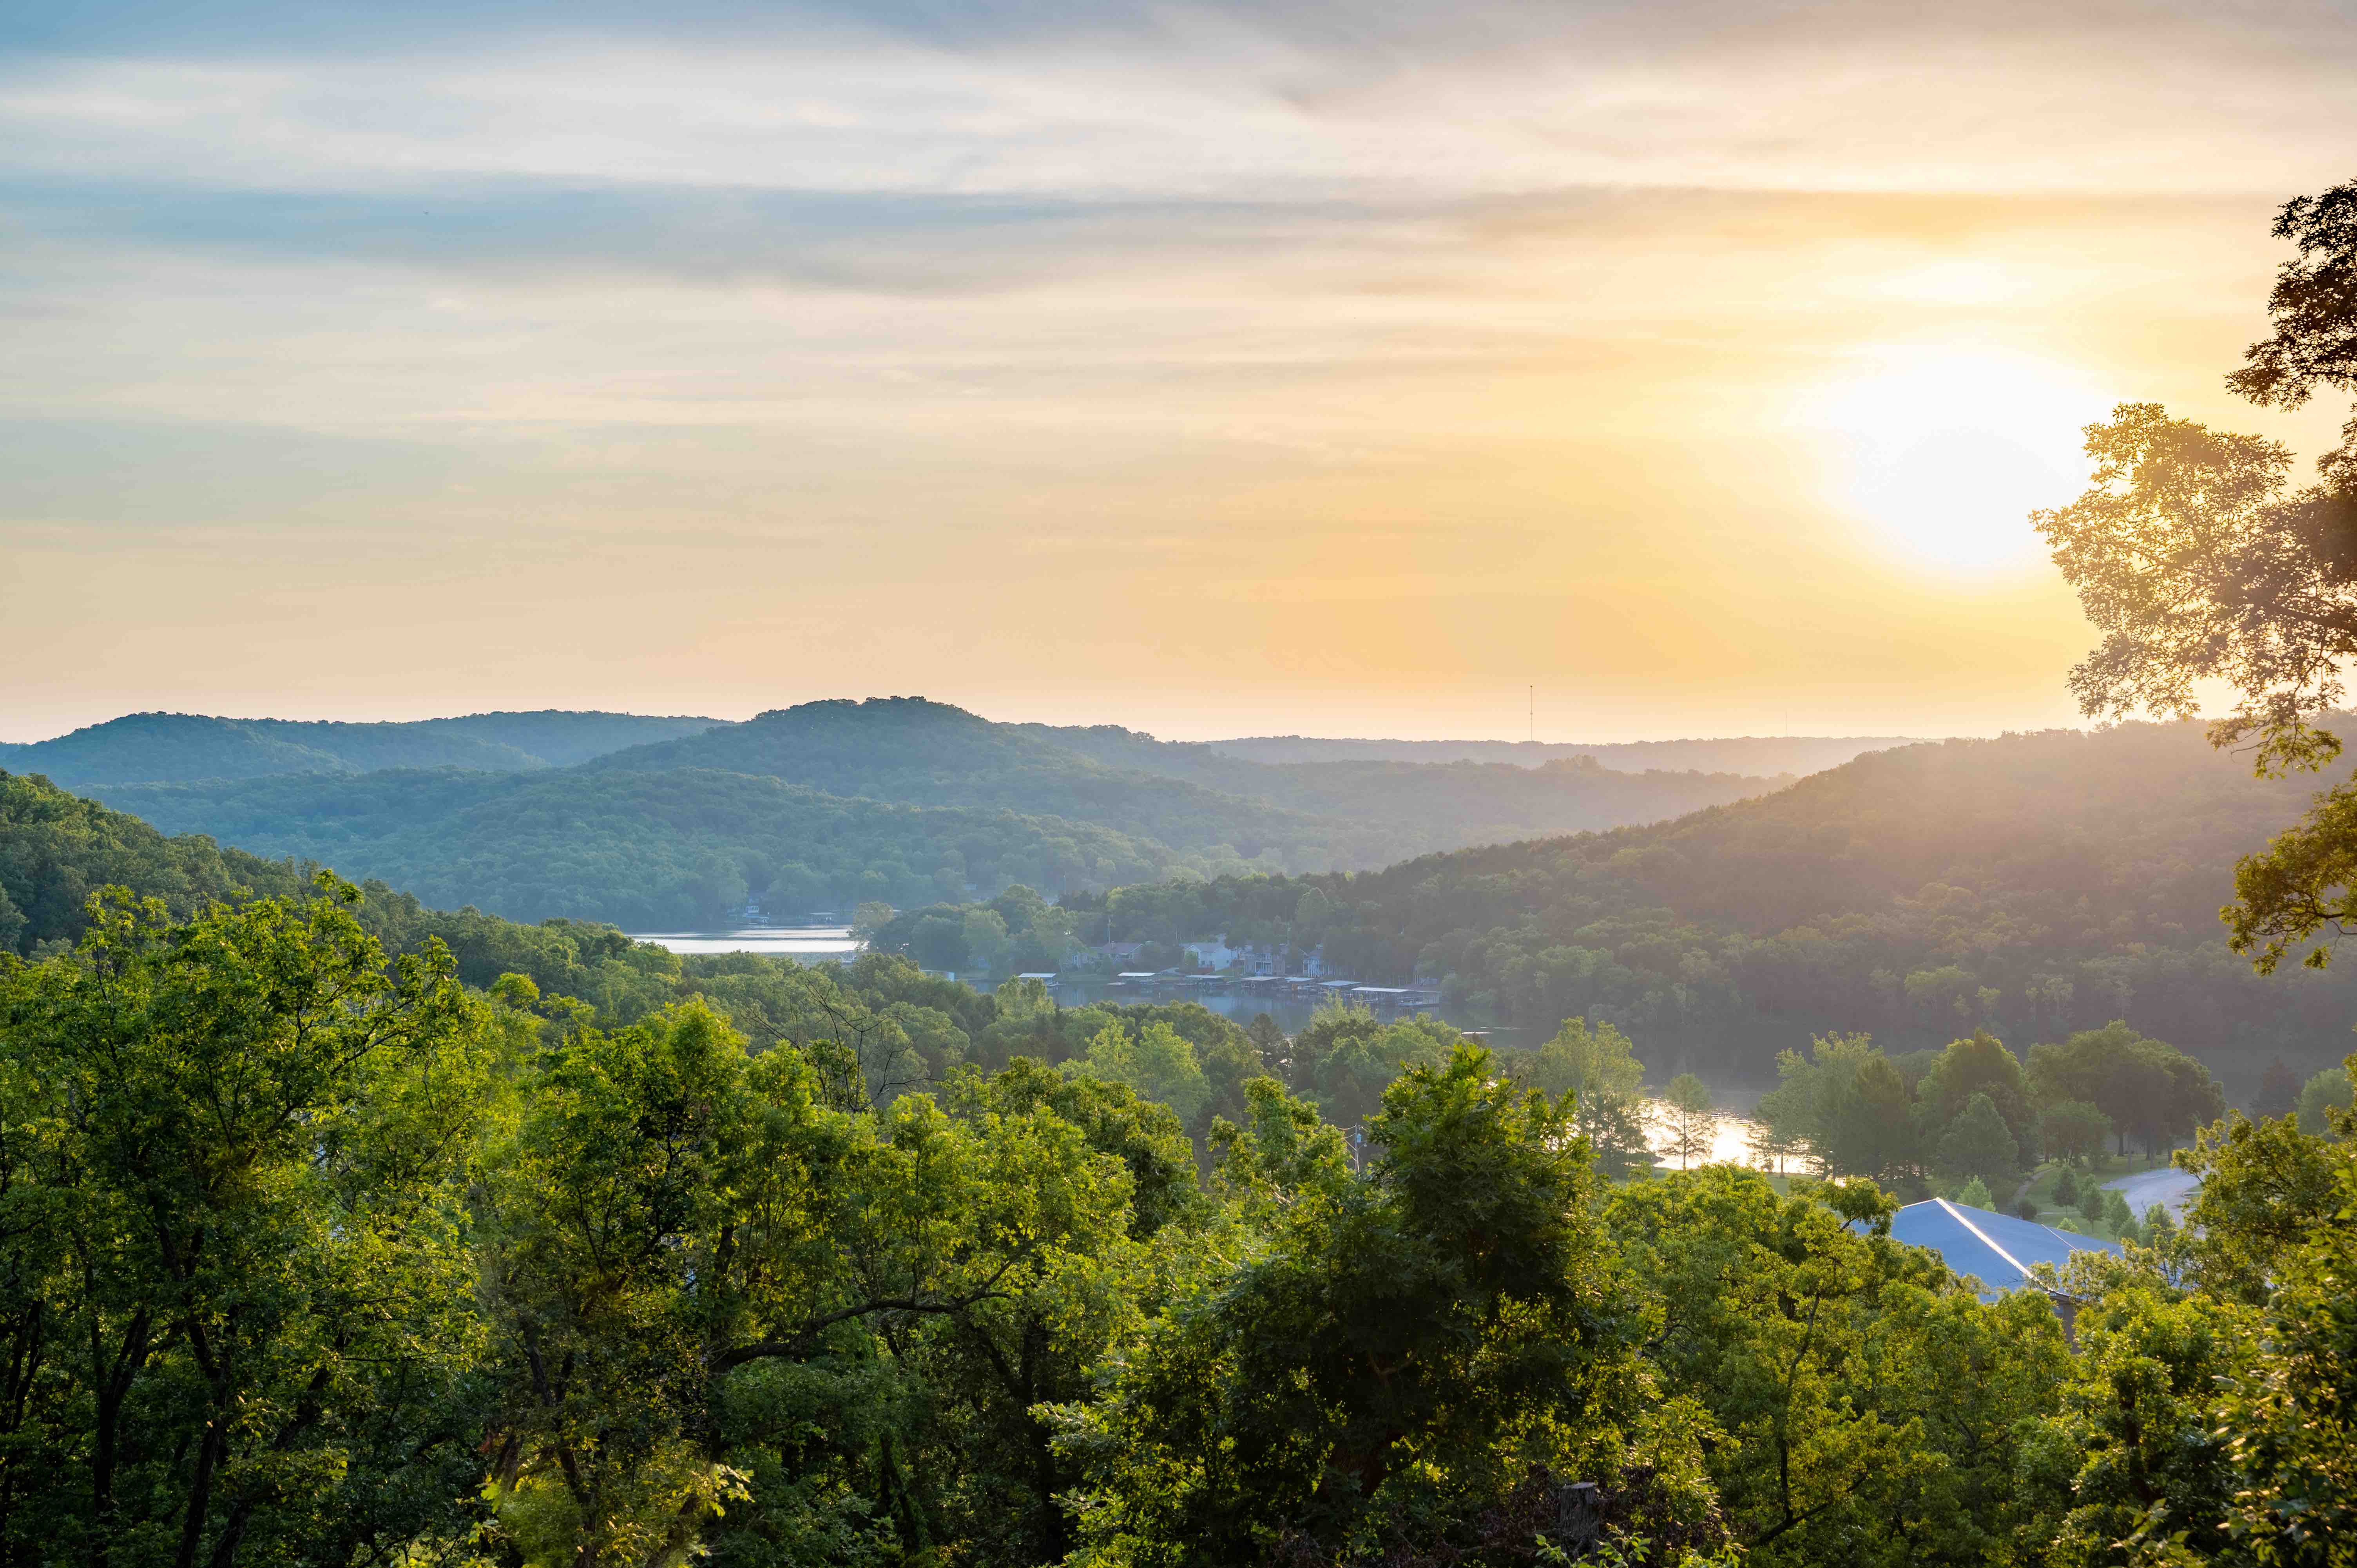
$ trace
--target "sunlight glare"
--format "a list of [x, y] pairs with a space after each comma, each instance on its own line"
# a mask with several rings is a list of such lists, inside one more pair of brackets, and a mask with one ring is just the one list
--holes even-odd
[[2080, 376], [2050, 361], [1969, 348], [1926, 346], [1882, 351], [1859, 375], [1826, 386], [1808, 421], [1831, 435], [1843, 453], [1834, 499], [1862, 523], [1878, 544], [1922, 564], [1954, 572], [1991, 574], [2019, 568], [2040, 558], [2044, 547], [2027, 520], [2031, 509], [2066, 504], [2084, 487], [2088, 470], [2082, 450], [2083, 426], [2103, 414], [2106, 403]]

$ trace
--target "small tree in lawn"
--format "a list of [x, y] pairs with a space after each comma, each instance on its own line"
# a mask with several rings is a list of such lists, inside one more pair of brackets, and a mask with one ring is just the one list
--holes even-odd
[[1661, 1101], [1663, 1121], [1670, 1139], [1668, 1153], [1676, 1155], [1682, 1168], [1689, 1168], [1695, 1158], [1707, 1158], [1712, 1150], [1718, 1119], [1713, 1109], [1712, 1098], [1705, 1083], [1693, 1073], [1681, 1073], [1669, 1083]]
[[2135, 1240], [2136, 1223], [2134, 1214], [2123, 1193], [2116, 1189], [2107, 1189], [2104, 1195], [2103, 1221], [2118, 1237], [2124, 1240]]
[[1985, 1185], [2002, 1182], [2015, 1167], [2018, 1147], [1999, 1112], [1989, 1096], [1976, 1091], [1938, 1144], [1938, 1163], [1945, 1175], [1961, 1179], [1979, 1177]]

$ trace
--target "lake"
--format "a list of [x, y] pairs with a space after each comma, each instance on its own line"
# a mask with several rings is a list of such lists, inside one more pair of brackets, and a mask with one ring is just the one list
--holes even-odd
[[803, 961], [844, 961], [857, 955], [862, 946], [846, 926], [770, 927], [708, 932], [627, 932], [632, 941], [652, 943], [682, 955], [748, 952], [791, 957]]
[[[1720, 1111], [1709, 1155], [1694, 1163], [1698, 1166], [1704, 1164], [1731, 1164], [1749, 1166], [1756, 1163], [1748, 1144], [1758, 1124], [1749, 1117]], [[1658, 1105], [1648, 1105], [1647, 1136], [1659, 1162], [1665, 1162], [1669, 1168], [1678, 1168], [1674, 1155], [1668, 1153], [1672, 1137], [1663, 1122]], [[1787, 1172], [1799, 1168], [1793, 1163], [1787, 1161]]]
[[[807, 963], [846, 960], [858, 954], [862, 945], [845, 926], [751, 928], [726, 931], [628, 933], [632, 940], [656, 944], [681, 955], [747, 952], [787, 956]], [[1312, 1017], [1311, 1003], [1216, 994], [1194, 998], [1211, 1010], [1243, 1024], [1264, 1010], [1288, 1034], [1299, 1031]], [[1722, 1110], [1710, 1158], [1714, 1162], [1751, 1163], [1747, 1145], [1753, 1123], [1745, 1116]], [[1059, 995], [1066, 1006], [1101, 1001], [1133, 1004], [1152, 998], [1083, 979], [1068, 978]], [[1520, 1044], [1521, 1029], [1491, 1026], [1484, 1031], [1490, 1042], [1506, 1048]], [[1446, 1021], [1473, 1027], [1473, 1018], [1453, 1016], [1457, 1010], [1447, 1006], [1434, 1010]], [[1666, 1145], [1666, 1133], [1650, 1117], [1649, 1133], [1657, 1151]], [[1723, 1094], [1722, 1101], [1748, 1104], [1759, 1092]], [[988, 989], [990, 977], [979, 976], [980, 983]]]
[[[1165, 994], [1111, 985], [1097, 977], [1066, 977], [1058, 998], [1067, 1007], [1102, 1002], [1129, 1004], [1154, 1002], [1193, 1001], [1243, 1026], [1258, 1014], [1265, 1013], [1288, 1035], [1297, 1033], [1312, 1020], [1318, 1004], [1307, 1000], [1223, 993]], [[1490, 1043], [1501, 1047], [1515, 1047], [1525, 1031], [1512, 1026], [1489, 1026], [1462, 1010], [1445, 1004], [1425, 1011], [1460, 1028], [1481, 1028]]]

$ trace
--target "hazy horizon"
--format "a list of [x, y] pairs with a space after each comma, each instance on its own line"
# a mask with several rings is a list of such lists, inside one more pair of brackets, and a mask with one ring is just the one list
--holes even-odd
[[[1976, 737], [1961, 732], [1935, 735], [1735, 733], [1637, 734], [1605, 736], [1538, 734], [1406, 733], [1322, 734], [1296, 730], [1190, 735], [1151, 730], [1120, 717], [1048, 718], [969, 709], [986, 720], [1008, 725], [1115, 725], [1168, 741], [1230, 742], [1295, 739], [1333, 743], [1398, 741], [1423, 744], [1534, 745], [1544, 747], [1664, 745], [1684, 742], [1753, 740], [1908, 741], [1989, 737], [2006, 731], [1993, 730]], [[547, 705], [494, 703], [462, 710], [403, 712], [362, 714], [339, 711], [207, 713], [178, 709], [128, 709], [55, 728], [42, 729], [0, 716], [0, 744], [38, 744], [119, 719], [156, 713], [239, 721], [274, 721], [306, 723], [418, 723], [504, 712], [540, 712]], [[806, 697], [733, 714], [683, 709], [664, 714], [635, 713], [638, 717], [707, 718], [731, 724], [746, 722], [765, 712], [828, 698]], [[631, 713], [609, 704], [592, 704], [576, 712]], [[926, 693], [877, 693], [872, 696], [927, 697]], [[2083, 723], [2036, 727], [2086, 728]], [[864, 695], [839, 700], [862, 701]]]

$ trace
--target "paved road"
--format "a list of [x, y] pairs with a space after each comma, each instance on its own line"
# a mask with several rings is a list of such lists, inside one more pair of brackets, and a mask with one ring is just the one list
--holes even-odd
[[2191, 1174], [2173, 1168], [2164, 1168], [2114, 1179], [2104, 1184], [2106, 1188], [2122, 1192], [2130, 1208], [2139, 1221], [2153, 1203], [2164, 1204], [2174, 1218], [2181, 1219], [2185, 1207], [2200, 1181]]

